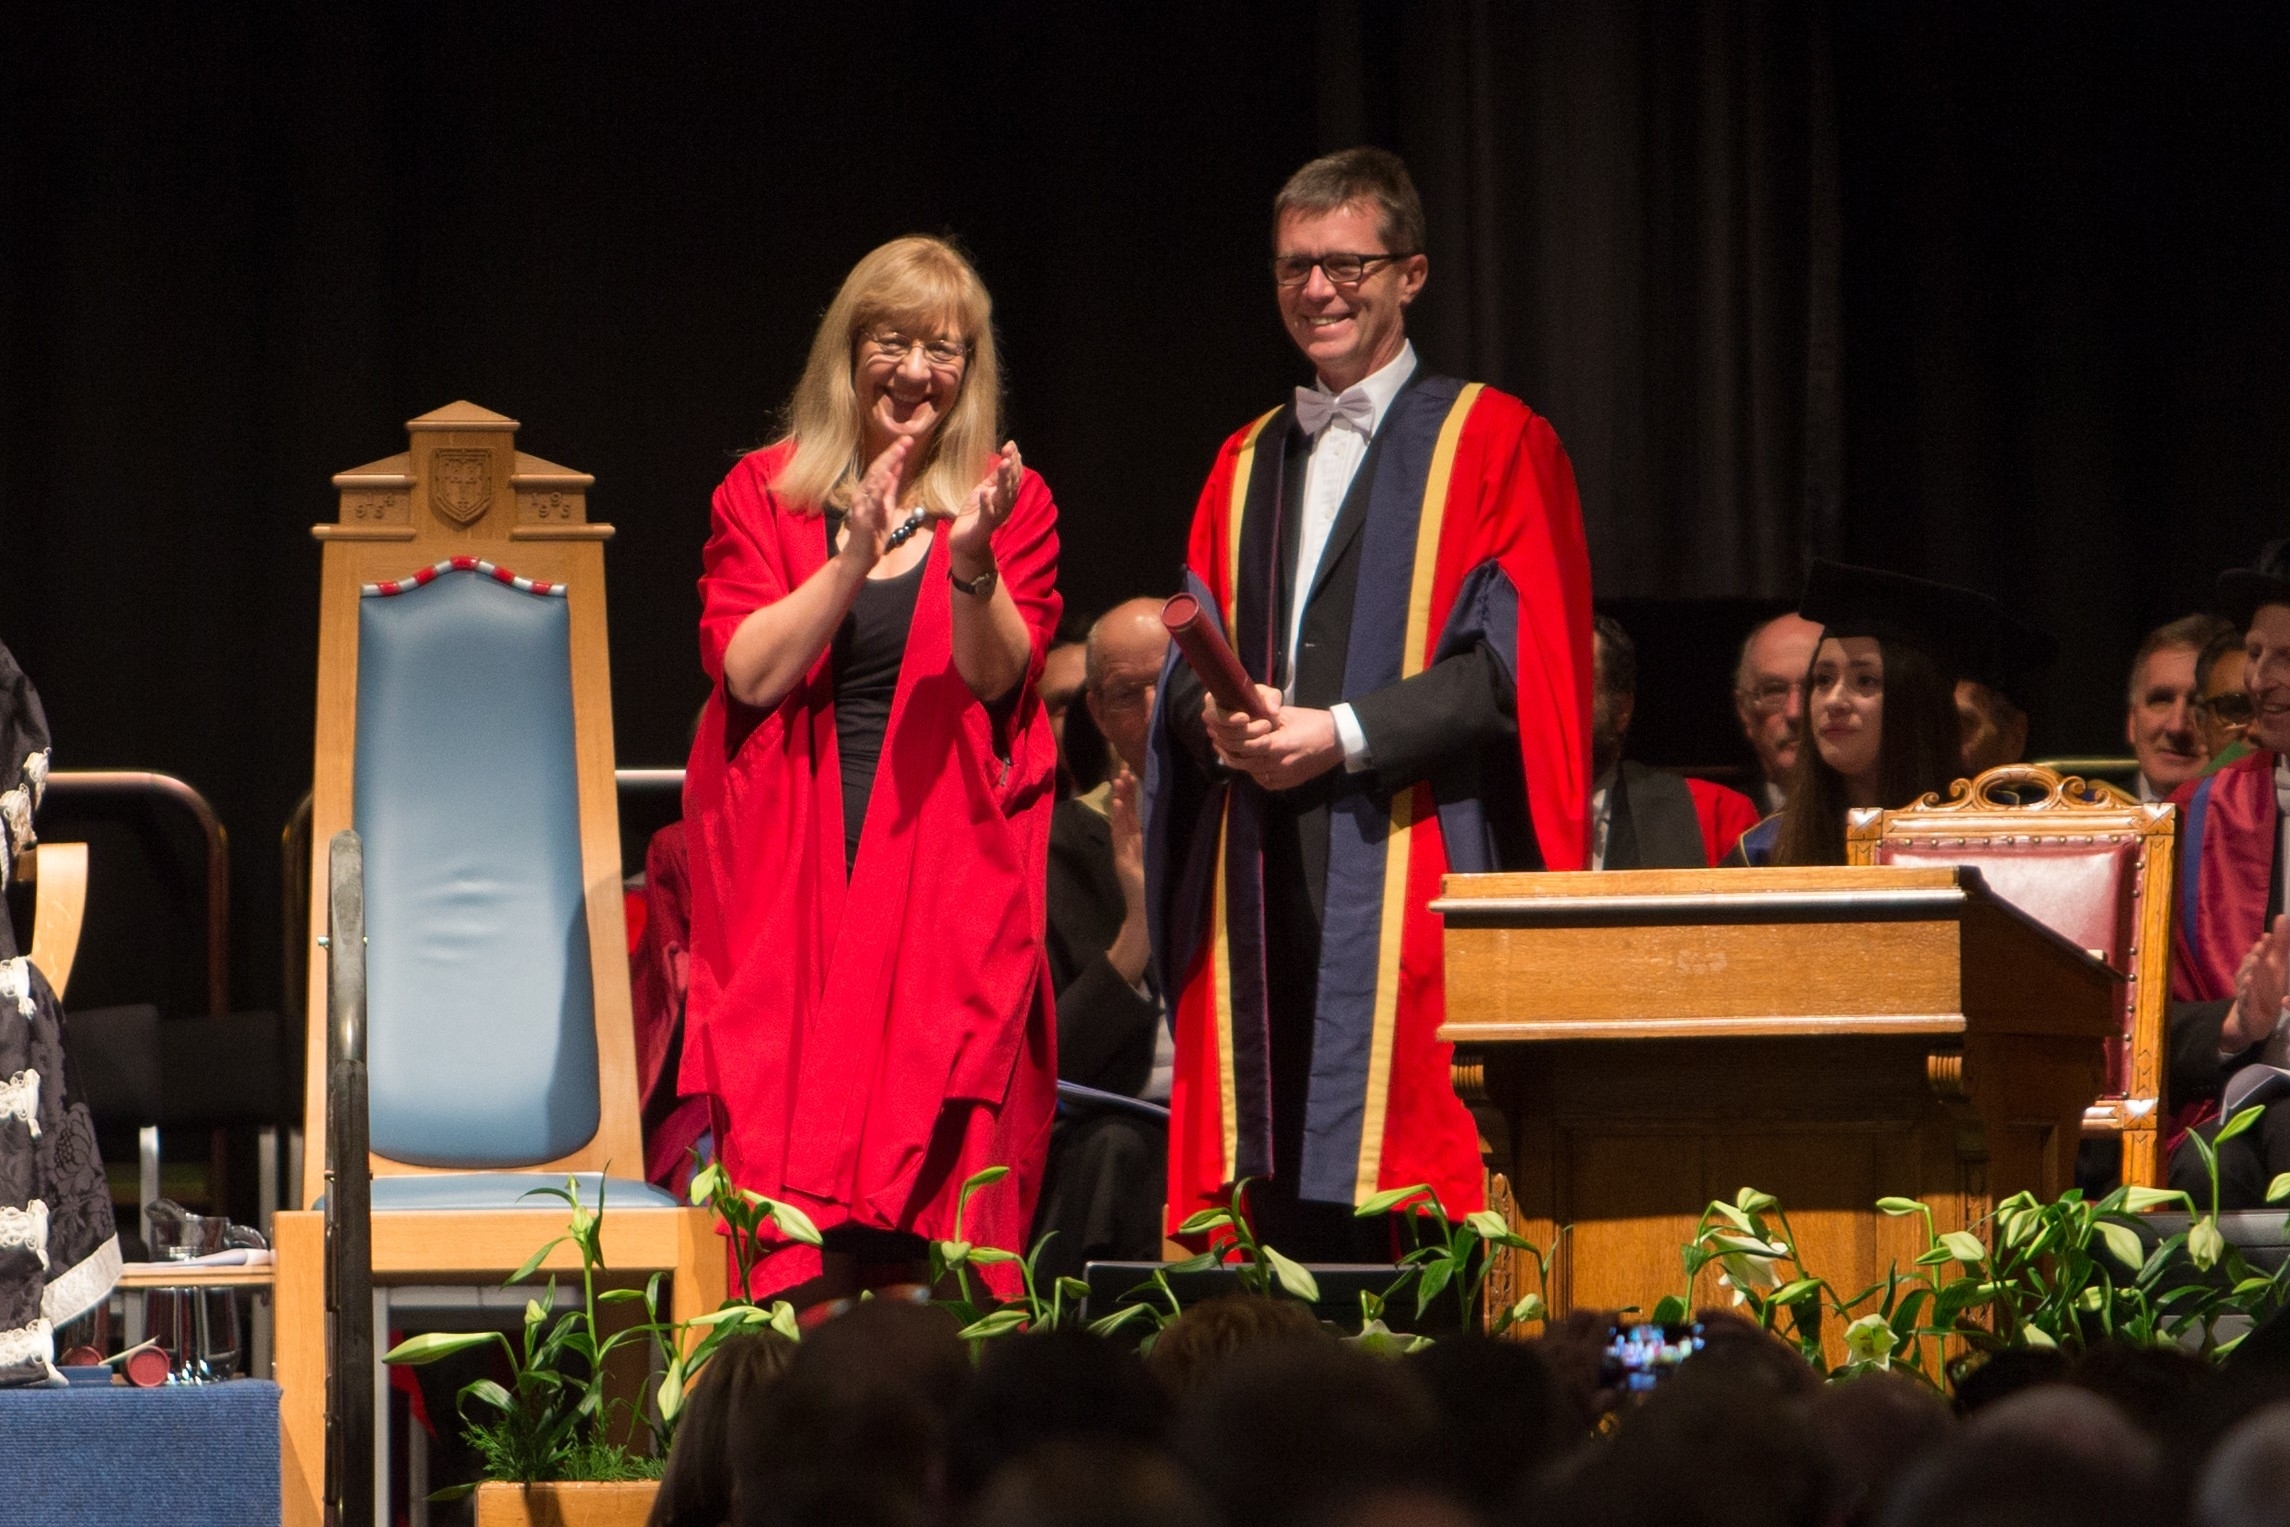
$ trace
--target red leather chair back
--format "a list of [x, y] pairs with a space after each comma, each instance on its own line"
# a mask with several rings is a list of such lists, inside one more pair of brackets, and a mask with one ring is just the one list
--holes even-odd
[[2108, 1092], [2119, 1095], [2128, 1090], [2130, 1028], [2137, 972], [2134, 963], [2137, 841], [2088, 838], [1981, 840], [1940, 839], [1879, 841], [1874, 859], [1881, 865], [1959, 865], [1977, 868], [1991, 890], [2078, 947], [2094, 952], [2127, 977], [2119, 998], [2124, 1037], [2110, 1042]]

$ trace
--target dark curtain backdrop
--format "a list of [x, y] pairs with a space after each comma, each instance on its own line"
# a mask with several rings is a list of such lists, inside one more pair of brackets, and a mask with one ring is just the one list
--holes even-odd
[[[1787, 594], [1812, 550], [1839, 550], [2020, 596], [2072, 645], [2038, 722], [2043, 747], [2104, 747], [2118, 731], [2121, 664], [2142, 627], [2201, 601], [2211, 576], [2282, 518], [2285, 306], [2281, 291], [2284, 23], [2274, 16], [2083, 5], [1332, 0], [1327, 4], [729, 6], [11, 7], [0, 20], [0, 629], [46, 695], [63, 767], [141, 766], [181, 773], [214, 799], [235, 837], [236, 999], [277, 1000], [277, 831], [308, 782], [317, 556], [306, 526], [332, 514], [331, 473], [402, 448], [404, 418], [462, 396], [525, 420], [524, 449], [597, 474], [591, 512], [620, 527], [609, 554], [618, 749], [627, 764], [677, 763], [701, 691], [691, 627], [708, 492], [738, 451], [766, 437], [820, 309], [857, 255], [916, 228], [959, 233], [997, 295], [1014, 433], [1060, 497], [1068, 599], [1081, 614], [1171, 582], [1197, 485], [1219, 438], [1305, 377], [1277, 326], [1263, 263], [1268, 199], [1288, 170], [1321, 149], [1374, 140], [1409, 156], [1429, 201], [1433, 279], [1413, 326], [1429, 363], [1512, 389], [1555, 421], [1580, 474], [1600, 593], [1659, 624], [1662, 597], [1695, 596], [1694, 644], [1722, 648], [1709, 598]], [[1650, 665], [1640, 711], [1666, 703]]]

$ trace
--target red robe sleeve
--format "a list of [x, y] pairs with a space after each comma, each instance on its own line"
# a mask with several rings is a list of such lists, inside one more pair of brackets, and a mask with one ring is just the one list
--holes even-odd
[[1731, 853], [1743, 833], [1760, 821], [1759, 810], [1748, 797], [1729, 788], [1707, 781], [1689, 777], [1685, 781], [1693, 800], [1709, 865], [1718, 866]]

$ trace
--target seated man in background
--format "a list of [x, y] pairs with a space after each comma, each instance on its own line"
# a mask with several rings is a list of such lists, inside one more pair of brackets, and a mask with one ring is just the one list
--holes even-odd
[[2209, 756], [2202, 773], [2214, 773], [2248, 754], [2252, 747], [2246, 735], [2253, 718], [2253, 705], [2245, 683], [2247, 658], [2242, 630], [2227, 622], [2222, 630], [2204, 647], [2195, 667], [2196, 711], [2203, 729], [2203, 742]]
[[[2267, 546], [2253, 569], [2231, 571], [2220, 578], [2221, 604], [2245, 634], [2245, 681], [2252, 708], [2246, 755], [2179, 787], [2181, 904], [2173, 939], [2169, 1077], [2172, 1112], [2181, 1124], [2209, 1118], [2206, 1135], [2243, 1106], [2266, 1105], [2262, 1122], [2218, 1147], [2222, 1209], [2261, 1208], [2272, 1177], [2290, 1168], [2290, 1022], [2285, 1021], [2286, 965], [2290, 965], [2290, 919], [2283, 918], [2282, 799], [2290, 784], [2290, 647], [2290, 540]], [[2169, 1182], [2208, 1207], [2208, 1171], [2191, 1142], [2182, 1141], [2172, 1155]]]
[[[1158, 600], [1136, 599], [1117, 606], [1089, 629], [1082, 700], [1113, 755], [1115, 775], [1092, 791], [1060, 803], [1053, 816], [1049, 856], [1047, 949], [1055, 991], [1060, 1080], [1164, 1104], [1170, 1093], [1173, 1049], [1161, 995], [1150, 983], [1139, 794], [1156, 683], [1168, 643]], [[1056, 1127], [1034, 1235], [1057, 1232], [1037, 1272], [1077, 1275], [1086, 1259], [1138, 1260], [1159, 1256], [1166, 1150], [1166, 1126], [1127, 1109], [1068, 1107]]]
[[1786, 785], [1803, 738], [1805, 681], [1822, 628], [1791, 611], [1759, 624], [1746, 637], [1737, 669], [1734, 697], [1738, 719], [1756, 757], [1761, 778], [1752, 791], [1756, 805], [1764, 815], [1779, 811], [1785, 803]]
[[1954, 692], [1960, 725], [1961, 760], [1967, 778], [1992, 768], [2022, 761], [2026, 755], [2029, 727], [2027, 710], [2040, 677], [2057, 660], [2058, 644], [2054, 637], [2004, 616], [1997, 627], [1992, 650], [1974, 673], [1958, 678]]
[[1592, 869], [1689, 868], [1715, 866], [1760, 817], [1750, 798], [1725, 787], [1621, 759], [1635, 704], [1635, 654], [1633, 640], [1613, 618], [1599, 614], [1594, 621], [1594, 685], [1591, 735], [1593, 776], [1591, 863]]
[[2214, 615], [2198, 614], [2178, 618], [2148, 633], [2134, 657], [2128, 680], [2126, 737], [2138, 762], [2136, 793], [2142, 801], [2164, 800], [2181, 784], [2201, 773], [2210, 754], [2197, 706], [2198, 658], [2216, 639], [2240, 640], [2227, 622]]

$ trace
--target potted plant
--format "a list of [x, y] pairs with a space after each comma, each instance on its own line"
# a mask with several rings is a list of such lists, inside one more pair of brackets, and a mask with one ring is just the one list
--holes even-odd
[[[660, 1273], [642, 1288], [598, 1289], [598, 1274], [606, 1269], [601, 1241], [602, 1197], [593, 1211], [581, 1203], [575, 1179], [532, 1192], [564, 1200], [571, 1213], [566, 1230], [537, 1249], [505, 1284], [521, 1283], [568, 1240], [581, 1260], [581, 1301], [572, 1309], [556, 1312], [556, 1278], [549, 1278], [546, 1299], [528, 1299], [519, 1340], [499, 1331], [416, 1334], [384, 1355], [384, 1362], [418, 1367], [458, 1352], [497, 1344], [508, 1364], [509, 1383], [482, 1377], [463, 1386], [456, 1399], [466, 1438], [483, 1459], [484, 1480], [438, 1491], [431, 1500], [452, 1499], [475, 1491], [477, 1527], [641, 1527], [649, 1511], [689, 1383], [723, 1339], [733, 1331], [767, 1326], [795, 1338], [794, 1310], [784, 1300], [762, 1308], [742, 1297], [686, 1322], [667, 1324], [659, 1320]], [[741, 1263], [743, 1297], [761, 1225], [771, 1221], [783, 1235], [816, 1244], [817, 1231], [800, 1211], [735, 1189], [712, 1167], [694, 1181], [693, 1201], [712, 1203], [728, 1228]], [[650, 1343], [662, 1378], [645, 1403], [608, 1395], [607, 1364], [615, 1352]], [[613, 1331], [603, 1317], [603, 1306], [641, 1300], [644, 1318]]]

